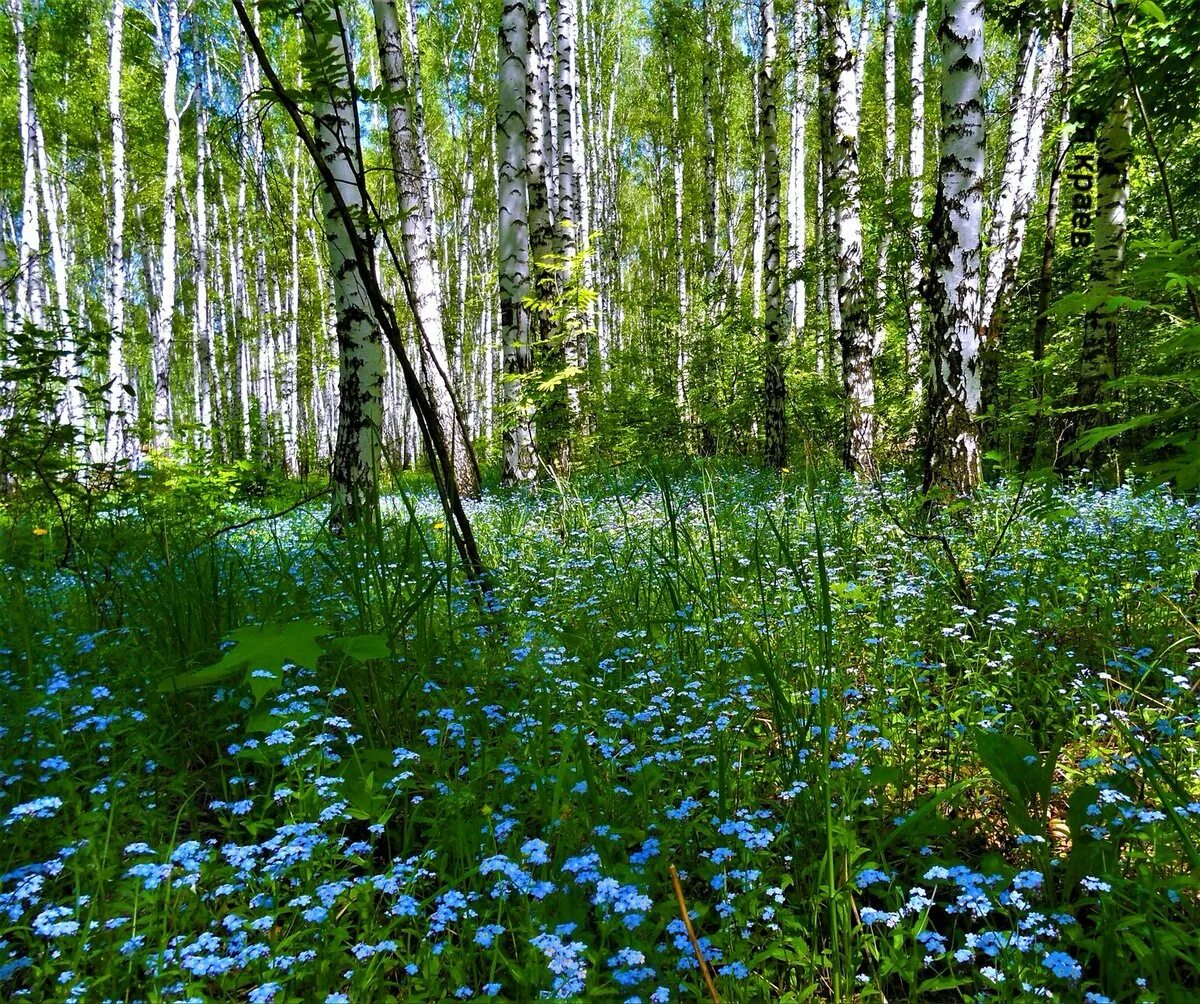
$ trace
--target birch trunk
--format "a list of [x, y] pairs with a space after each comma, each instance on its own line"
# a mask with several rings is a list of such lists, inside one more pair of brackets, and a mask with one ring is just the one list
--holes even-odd
[[[216, 442], [214, 431], [220, 424], [219, 409], [214, 407], [216, 379], [213, 361], [213, 328], [208, 296], [209, 269], [207, 178], [207, 165], [209, 154], [207, 130], [208, 112], [205, 90], [206, 73], [202, 71], [197, 82], [196, 103], [196, 152], [197, 160], [195, 190], [195, 230], [194, 247], [195, 265], [196, 357], [197, 417], [205, 446], [212, 449]], [[203, 46], [196, 46], [197, 58], [202, 58]]]
[[1003, 318], [1006, 305], [1015, 283], [1027, 225], [1036, 195], [1045, 123], [1060, 68], [1060, 47], [1053, 44], [1047, 52], [1040, 26], [1030, 28], [1022, 46], [1010, 109], [1010, 122], [1005, 163], [993, 210], [987, 243], [988, 252], [981, 313], [982, 403], [984, 411], [995, 406], [997, 393]]
[[688, 306], [687, 262], [684, 244], [684, 170], [677, 73], [669, 39], [664, 32], [663, 43], [671, 117], [670, 151], [673, 187], [673, 246], [672, 257], [675, 267], [675, 291], [678, 308], [678, 322], [676, 328], [676, 351], [675, 370], [676, 406], [685, 425], [689, 424], [687, 393], [687, 373], [689, 353], [688, 338]]
[[300, 439], [299, 417], [300, 409], [298, 379], [299, 333], [299, 305], [301, 290], [299, 248], [300, 217], [299, 210], [302, 147], [297, 139], [293, 146], [290, 248], [290, 281], [288, 295], [288, 320], [281, 386], [284, 467], [290, 473], [300, 473], [299, 443]]
[[[581, 238], [586, 240], [584, 204], [580, 197], [580, 181], [583, 174], [583, 148], [581, 138], [582, 113], [580, 103], [575, 12], [575, 0], [559, 0], [555, 37], [558, 152], [557, 168], [559, 253], [563, 262], [560, 284], [565, 300], [562, 312], [562, 360], [568, 371], [578, 368], [583, 358], [582, 325], [584, 319], [571, 305], [582, 278], [586, 284], [586, 276], [577, 276], [575, 260]], [[564, 449], [569, 452], [571, 431], [577, 426], [579, 415], [578, 385], [573, 377], [566, 380], [568, 417], [569, 424]], [[565, 451], [561, 459], [568, 459]]]
[[766, 462], [778, 470], [786, 466], [788, 458], [786, 407], [786, 327], [782, 301], [781, 266], [780, 170], [777, 132], [776, 25], [774, 0], [760, 0], [762, 60], [760, 72], [761, 135], [763, 144], [765, 240], [764, 266], [765, 282], [764, 323], [766, 342], [764, 393], [765, 412], [764, 425]]
[[504, 396], [509, 413], [504, 432], [502, 481], [509, 486], [536, 477], [533, 429], [533, 410], [526, 398], [526, 382], [532, 369], [529, 315], [524, 303], [529, 291], [529, 245], [525, 164], [527, 127], [525, 101], [528, 40], [528, 17], [526, 0], [503, 0], [498, 39], [499, 94], [497, 112], [498, 180], [498, 262], [500, 327], [504, 359]]
[[162, 60], [163, 86], [162, 106], [166, 125], [166, 143], [160, 283], [157, 317], [152, 333], [151, 357], [154, 382], [153, 422], [153, 443], [156, 449], [165, 449], [170, 440], [172, 412], [171, 405], [171, 364], [176, 293], [177, 239], [177, 193], [180, 176], [180, 123], [177, 92], [181, 49], [179, 8], [177, 0], [166, 0], [166, 23], [164, 27], [158, 0], [152, 0], [150, 8], [155, 29], [156, 43]]
[[925, 322], [924, 313], [925, 302], [920, 290], [925, 288], [926, 266], [924, 252], [925, 96], [925, 67], [928, 8], [926, 0], [913, 0], [913, 33], [910, 66], [911, 100], [908, 158], [908, 175], [910, 202], [910, 243], [906, 309], [907, 315], [906, 370], [914, 390], [920, 394], [922, 343]]
[[26, 39], [23, 0], [9, 0], [7, 7], [13, 26], [16, 42], [18, 105], [18, 119], [23, 165], [20, 241], [17, 282], [17, 324], [44, 328], [45, 291], [41, 255], [41, 227], [34, 133], [34, 111], [30, 64]]
[[883, 48], [883, 67], [884, 134], [882, 173], [884, 189], [883, 220], [878, 239], [875, 267], [876, 328], [874, 348], [876, 356], [881, 351], [884, 337], [888, 298], [888, 269], [891, 241], [894, 225], [894, 207], [895, 167], [897, 140], [896, 115], [896, 40], [897, 0], [885, 0]]
[[[549, 181], [552, 166], [545, 160], [548, 143], [548, 97], [553, 44], [544, 0], [535, 0], [527, 9], [529, 34], [525, 72], [526, 136], [525, 185], [527, 190], [530, 268], [533, 293], [538, 305], [529, 315], [534, 357], [541, 361], [543, 372], [554, 375], [565, 368], [564, 332], [556, 322], [555, 302], [558, 294], [560, 266], [555, 263], [555, 235], [549, 189], [557, 186]], [[536, 436], [539, 451], [546, 462], [559, 469], [566, 465], [569, 423], [565, 383], [559, 383], [542, 398], [538, 407]]]
[[[1073, 56], [1071, 26], [1074, 14], [1072, 0], [1065, 0], [1060, 11], [1057, 42], [1060, 54], [1061, 70], [1059, 82], [1059, 115], [1056, 151], [1048, 187], [1038, 289], [1037, 310], [1032, 333], [1032, 355], [1034, 366], [1033, 386], [1035, 399], [1040, 403], [1044, 396], [1044, 376], [1042, 365], [1045, 355], [1045, 339], [1049, 323], [1048, 313], [1053, 291], [1053, 275], [1056, 253], [1061, 181], [1070, 145], [1070, 94]], [[1025, 459], [1031, 462], [1036, 445], [1037, 426], [1031, 429], [1024, 454]]]
[[[339, 365], [339, 400], [337, 436], [332, 465], [333, 497], [331, 520], [335, 526], [371, 518], [378, 496], [378, 474], [380, 465], [384, 366], [381, 341], [357, 260], [356, 240], [336, 206], [333, 195], [323, 186], [324, 226], [333, 282]], [[315, 82], [319, 95], [314, 108], [316, 143], [345, 205], [355, 218], [365, 212], [357, 119], [350, 89], [350, 52], [340, 9], [326, 0], [309, 0], [302, 9], [315, 62], [323, 68], [322, 78]], [[369, 244], [372, 236], [364, 231], [361, 242]]]
[[801, 337], [806, 321], [806, 289], [803, 274], [806, 252], [806, 134], [809, 90], [807, 66], [808, 26], [805, 0], [795, 0], [794, 15], [792, 98], [788, 184], [788, 270], [790, 274], [788, 302], [790, 307], [792, 331], [797, 338]]
[[474, 466], [455, 405], [444, 329], [440, 285], [431, 246], [433, 232], [432, 206], [424, 193], [432, 190], [421, 155], [420, 121], [414, 113], [419, 82], [408, 73], [406, 54], [394, 0], [374, 0], [375, 19], [383, 80], [388, 91], [387, 108], [389, 143], [401, 217], [402, 247], [424, 340], [420, 347], [423, 383], [436, 410], [449, 453], [455, 482], [461, 495], [478, 496], [479, 488]]
[[825, 0], [823, 7], [825, 22], [824, 72], [829, 95], [830, 156], [828, 194], [836, 232], [837, 295], [841, 324], [842, 379], [844, 398], [844, 462], [848, 470], [861, 475], [873, 473], [875, 387], [872, 365], [873, 345], [865, 296], [859, 174], [859, 111], [855, 51], [851, 43], [849, 10], [844, 0]]
[[937, 192], [931, 222], [931, 271], [928, 297], [933, 318], [930, 342], [931, 368], [927, 397], [928, 437], [925, 450], [924, 483], [926, 491], [936, 486], [956, 494], [967, 494], [980, 483], [982, 474], [977, 421], [981, 400], [978, 327], [981, 296], [981, 236], [983, 203], [984, 131], [982, 82], [983, 70], [984, 29], [982, 0], [947, 0], [939, 33], [942, 49], [942, 144]]

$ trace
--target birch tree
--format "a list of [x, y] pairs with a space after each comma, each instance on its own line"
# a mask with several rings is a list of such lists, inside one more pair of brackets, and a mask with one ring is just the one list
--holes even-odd
[[988, 233], [980, 322], [982, 403], [985, 408], [995, 405], [1004, 306], [1015, 284], [1027, 224], [1037, 192], [1045, 125], [1060, 68], [1060, 49], [1038, 23], [1024, 27], [1010, 106], [1009, 130], [1004, 165], [999, 186], [994, 197]]
[[434, 403], [450, 454], [455, 480], [461, 495], [475, 496], [480, 489], [454, 398], [443, 321], [441, 294], [433, 257], [432, 236], [434, 229], [431, 204], [423, 194], [433, 186], [426, 176], [427, 162], [421, 156], [421, 142], [417, 134], [420, 121], [413, 112], [418, 81], [410, 76], [406, 63], [404, 42], [394, 0], [375, 0], [374, 12], [383, 81], [386, 87], [389, 143], [401, 220], [402, 249], [424, 338], [420, 351], [423, 380], [430, 400]]
[[181, 140], [178, 101], [178, 84], [181, 49], [179, 0], [166, 0], [165, 21], [160, 0], [152, 0], [149, 8], [154, 29], [155, 42], [162, 64], [163, 91], [162, 107], [166, 125], [166, 137], [162, 215], [163, 219], [157, 315], [151, 330], [151, 353], [153, 376], [153, 445], [158, 449], [165, 448], [170, 438], [172, 384], [171, 371], [176, 294], [177, 236], [177, 191], [181, 173], [180, 154]]
[[762, 58], [759, 83], [761, 117], [760, 132], [763, 144], [765, 237], [764, 260], [765, 295], [764, 304], [764, 324], [766, 339], [764, 398], [765, 410], [764, 425], [766, 462], [777, 469], [784, 468], [788, 459], [788, 450], [785, 405], [786, 395], [784, 343], [786, 331], [782, 300], [781, 267], [780, 169], [777, 133], [776, 24], [774, 0], [760, 0]]
[[981, 301], [981, 237], [983, 206], [984, 134], [982, 81], [984, 29], [982, 0], [946, 0], [939, 29], [942, 69], [942, 119], [938, 185], [931, 220], [930, 275], [927, 287], [932, 320], [930, 338], [930, 374], [926, 399], [928, 430], [924, 461], [924, 489], [937, 486], [956, 493], [966, 493], [979, 484], [982, 475], [977, 422], [981, 400], [978, 321]]
[[45, 292], [41, 246], [41, 219], [35, 143], [35, 110], [31, 79], [30, 57], [26, 39], [26, 30], [23, 0], [8, 0], [7, 7], [16, 40], [18, 120], [23, 168], [20, 239], [16, 295], [18, 324], [28, 324], [41, 329], [44, 325]]
[[333, 282], [339, 364], [339, 401], [337, 435], [332, 464], [333, 498], [331, 519], [336, 527], [370, 517], [378, 495], [378, 476], [381, 449], [383, 366], [382, 346], [366, 289], [361, 276], [356, 245], [372, 241], [364, 206], [358, 122], [351, 87], [350, 50], [344, 20], [336, 0], [308, 0], [301, 9], [309, 48], [308, 65], [313, 73], [315, 141], [350, 216], [362, 220], [360, 234], [353, 236], [330, 191], [322, 185], [324, 229]]
[[808, 50], [809, 38], [809, 20], [805, 0], [795, 0], [793, 10], [794, 23], [792, 45], [792, 81], [789, 166], [787, 195], [788, 269], [790, 276], [788, 299], [793, 334], [798, 339], [802, 334], [806, 321], [806, 289], [803, 273], [806, 255], [806, 137], [809, 102]]
[[872, 365], [873, 346], [865, 297], [859, 168], [859, 119], [857, 53], [852, 43], [850, 12], [847, 0], [822, 0], [824, 47], [822, 71], [828, 96], [829, 169], [827, 183], [829, 204], [835, 235], [833, 258], [836, 263], [844, 403], [844, 462], [848, 470], [864, 475], [874, 471], [875, 389]]
[[503, 436], [502, 481], [509, 485], [532, 479], [536, 475], [532, 407], [527, 403], [525, 382], [533, 366], [528, 312], [524, 303], [529, 291], [528, 201], [526, 184], [527, 130], [525, 99], [528, 52], [528, 14], [526, 0], [503, 0], [498, 39], [499, 94], [497, 108], [498, 194], [498, 254], [500, 331], [503, 347], [504, 398], [509, 412]]
[[924, 326], [924, 299], [920, 292], [925, 288], [925, 226], [924, 215], [925, 131], [925, 71], [928, 0], [913, 0], [913, 30], [910, 64], [911, 106], [908, 155], [908, 179], [910, 202], [909, 260], [906, 302], [907, 324], [906, 351], [906, 368], [910, 380], [919, 390], [922, 337]]

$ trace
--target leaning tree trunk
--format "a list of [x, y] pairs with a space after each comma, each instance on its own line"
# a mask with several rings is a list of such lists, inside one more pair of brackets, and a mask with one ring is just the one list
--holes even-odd
[[1051, 41], [1049, 50], [1041, 44], [1042, 34], [1040, 27], [1034, 26], [1026, 30], [1013, 89], [1005, 163], [995, 198], [987, 243], [988, 255], [984, 277], [980, 327], [982, 369], [982, 405], [985, 411], [994, 408], [997, 402], [1003, 318], [1007, 301], [1014, 287], [1027, 224], [1036, 194], [1045, 124], [1060, 66], [1060, 48]]
[[927, 292], [932, 314], [930, 375], [926, 401], [928, 423], [924, 465], [924, 490], [937, 486], [957, 494], [966, 494], [979, 484], [982, 474], [977, 420], [981, 400], [978, 325], [981, 295], [981, 242], [984, 154], [984, 116], [982, 87], [984, 22], [982, 0], [946, 0], [939, 32], [942, 50], [942, 144], [937, 192], [931, 222], [931, 271]]
[[768, 464], [778, 470], [787, 465], [788, 451], [786, 416], [786, 366], [784, 350], [786, 323], [782, 304], [781, 265], [780, 172], [777, 130], [776, 24], [773, 0], [761, 0], [761, 30], [762, 60], [760, 72], [760, 101], [764, 172], [764, 275], [765, 281], [764, 324], [766, 339], [764, 394], [765, 459]]
[[527, 124], [525, 102], [528, 25], [526, 0], [503, 0], [498, 40], [499, 92], [497, 114], [498, 178], [498, 252], [500, 320], [504, 367], [504, 398], [509, 411], [504, 432], [502, 481], [510, 485], [536, 477], [533, 429], [533, 410], [527, 400], [526, 383], [533, 364], [530, 342], [529, 315], [524, 303], [529, 291], [529, 260], [526, 177], [525, 173]]
[[[339, 362], [339, 412], [332, 468], [333, 496], [331, 520], [335, 527], [371, 517], [377, 500], [381, 442], [384, 367], [381, 343], [355, 248], [374, 239], [366, 232], [352, 235], [332, 193], [322, 185], [324, 228], [333, 279]], [[319, 79], [313, 82], [317, 93], [314, 111], [316, 143], [343, 202], [354, 218], [362, 218], [365, 210], [360, 182], [362, 172], [357, 120], [350, 90], [350, 54], [340, 9], [326, 0], [308, 0], [303, 9], [307, 37], [316, 64], [321, 67]]]
[[425, 338], [420, 348], [423, 380], [430, 400], [434, 403], [450, 452], [455, 482], [461, 495], [474, 496], [479, 494], [479, 483], [453, 395], [443, 322], [441, 295], [431, 247], [432, 207], [426, 203], [424, 192], [432, 187], [425, 177], [426, 164], [420, 156], [421, 142], [417, 132], [422, 121], [411, 114], [415, 104], [414, 89], [420, 85], [408, 70], [395, 0], [374, 0], [375, 19], [383, 81], [387, 89], [387, 113], [391, 157], [401, 219], [402, 248]]
[[[1092, 293], [1107, 300], [1115, 296], [1124, 270], [1127, 230], [1127, 203], [1129, 195], [1129, 168], [1131, 157], [1131, 110], [1128, 95], [1117, 98], [1099, 129], [1096, 140], [1096, 171], [1094, 236], [1090, 280]], [[1074, 421], [1072, 431], [1086, 431], [1106, 421], [1105, 408], [1106, 384], [1117, 375], [1118, 337], [1118, 309], [1102, 303], [1087, 314], [1085, 319], [1080, 368], [1074, 404], [1080, 411]]]
[[875, 390], [872, 363], [873, 340], [871, 335], [864, 286], [859, 166], [859, 118], [857, 56], [851, 41], [850, 15], [846, 0], [825, 0], [823, 7], [825, 34], [823, 69], [826, 82], [830, 118], [828, 125], [830, 159], [827, 197], [834, 217], [837, 277], [844, 402], [844, 463], [848, 470], [862, 475], [873, 472]]
[[[1045, 356], [1045, 342], [1049, 324], [1049, 309], [1053, 291], [1053, 276], [1056, 253], [1061, 181], [1070, 145], [1070, 93], [1073, 65], [1071, 24], [1073, 20], [1073, 0], [1065, 0], [1061, 9], [1057, 40], [1062, 68], [1059, 85], [1059, 99], [1060, 103], [1056, 152], [1047, 191], [1041, 261], [1038, 284], [1037, 311], [1032, 330], [1033, 395], [1040, 408], [1045, 390], [1043, 363]], [[1036, 421], [1028, 433], [1023, 451], [1023, 466], [1028, 467], [1035, 455], [1039, 429]]]

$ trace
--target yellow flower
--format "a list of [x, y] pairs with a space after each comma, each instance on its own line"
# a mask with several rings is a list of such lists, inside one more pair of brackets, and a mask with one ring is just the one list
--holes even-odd
[[445, 525], [443, 521], [439, 520], [433, 524], [433, 529], [437, 531], [443, 530]]
[[36, 536], [44, 536], [48, 534], [48, 530], [44, 528], [40, 527], [35, 527], [32, 532]]

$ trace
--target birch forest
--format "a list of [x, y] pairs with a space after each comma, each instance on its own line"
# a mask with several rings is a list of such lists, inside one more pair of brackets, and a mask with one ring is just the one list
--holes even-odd
[[1200, 994], [1200, 199], [1200, 8], [1175, 0], [0, 0], [0, 999], [75, 1002], [242, 1001], [259, 1004], [466, 1000], [1175, 1003]]

